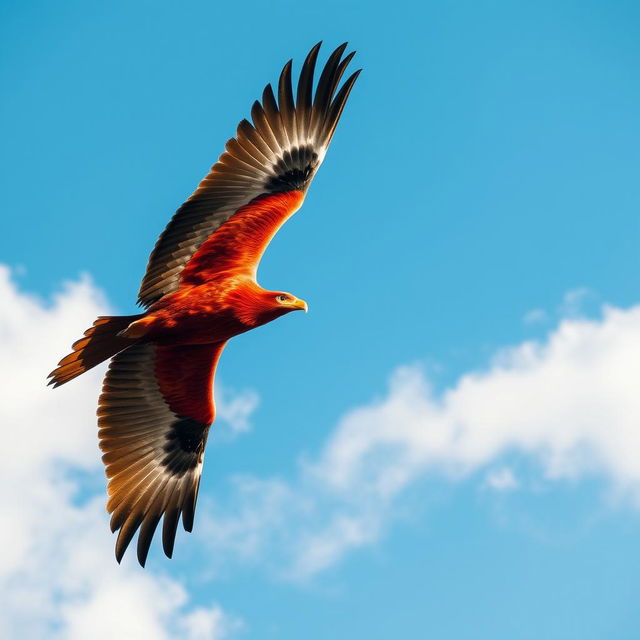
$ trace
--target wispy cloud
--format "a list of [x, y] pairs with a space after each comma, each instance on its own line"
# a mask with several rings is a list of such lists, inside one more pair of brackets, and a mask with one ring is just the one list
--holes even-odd
[[238, 554], [246, 561], [267, 562], [278, 571], [295, 578], [306, 578], [337, 563], [348, 551], [377, 541], [389, 526], [405, 492], [431, 474], [453, 482], [477, 474], [480, 487], [484, 482], [496, 489], [514, 489], [517, 483], [513, 470], [500, 466], [501, 459], [512, 453], [528, 456], [549, 482], [593, 473], [607, 479], [612, 489], [640, 505], [640, 334], [640, 305], [629, 309], [603, 307], [600, 319], [590, 320], [575, 314], [581, 295], [568, 297], [567, 316], [540, 342], [531, 341], [497, 351], [485, 369], [466, 373], [452, 386], [437, 394], [420, 367], [401, 367], [392, 374], [386, 397], [353, 410], [341, 419], [321, 450], [309, 460], [299, 465], [293, 481], [237, 477], [231, 497], [211, 504], [204, 535], [216, 546]]
[[485, 479], [485, 485], [488, 487], [497, 491], [509, 491], [518, 488], [519, 483], [512, 469], [508, 467], [501, 467], [487, 471]]
[[529, 311], [524, 315], [523, 320], [525, 324], [533, 325], [538, 324], [543, 324], [548, 321], [549, 317], [547, 312], [542, 309], [537, 308]]
[[0, 596], [0, 638], [55, 638], [61, 640], [128, 638], [156, 640], [177, 637], [193, 640], [220, 640], [243, 624], [214, 603], [206, 607], [190, 607], [188, 590], [176, 580], [133, 566], [116, 565], [104, 505], [104, 480], [97, 445], [95, 409], [102, 371], [93, 371], [55, 392], [45, 386], [45, 375], [95, 317], [108, 311], [104, 298], [88, 278], [66, 285], [50, 304], [21, 292], [12, 281], [9, 269], [0, 265], [0, 363], [2, 446], [0, 450]]
[[240, 391], [228, 388], [220, 382], [216, 382], [216, 405], [217, 421], [216, 426], [218, 437], [221, 433], [220, 428], [225, 429], [227, 433], [233, 436], [249, 431], [251, 427], [251, 417], [258, 406], [259, 402], [259, 397], [256, 391], [251, 389], [244, 389]]

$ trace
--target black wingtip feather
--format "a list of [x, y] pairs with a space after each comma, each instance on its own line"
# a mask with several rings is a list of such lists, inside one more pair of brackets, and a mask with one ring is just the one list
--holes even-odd
[[144, 568], [150, 548], [152, 540], [158, 524], [161, 518], [161, 512], [147, 517], [140, 530], [137, 546], [137, 556], [139, 564]]
[[195, 482], [195, 485], [192, 490], [190, 499], [186, 500], [182, 514], [182, 520], [185, 531], [191, 533], [193, 529], [194, 523], [195, 513], [199, 491], [201, 476], [198, 476]]
[[313, 78], [316, 64], [321, 42], [318, 42], [308, 53], [303, 63], [298, 84], [296, 107], [311, 105], [311, 101], [307, 99], [310, 95], [313, 88]]
[[327, 119], [330, 124], [330, 126], [326, 134], [326, 145], [330, 141], [332, 137], [350, 93], [358, 77], [363, 69], [359, 69], [352, 74], [344, 83], [336, 95], [331, 105]]
[[285, 111], [289, 112], [294, 109], [294, 105], [292, 85], [292, 67], [293, 61], [291, 58], [284, 66], [279, 77], [278, 88], [278, 99], [281, 111]]
[[162, 536], [163, 549], [166, 556], [171, 559], [174, 551], [175, 539], [177, 532], [177, 527], [180, 515], [180, 510], [177, 506], [166, 511], [164, 516]]
[[116, 558], [119, 564], [124, 554], [141, 523], [143, 517], [139, 514], [131, 514], [120, 529], [116, 543]]

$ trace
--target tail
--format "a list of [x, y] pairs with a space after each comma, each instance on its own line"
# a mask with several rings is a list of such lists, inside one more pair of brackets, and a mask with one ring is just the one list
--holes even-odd
[[144, 314], [128, 316], [101, 316], [94, 322], [92, 327], [85, 331], [84, 337], [72, 344], [73, 351], [59, 362], [58, 367], [48, 376], [49, 380], [48, 384], [57, 387], [67, 382], [111, 357], [135, 343], [135, 340], [117, 335], [131, 323], [141, 318]]

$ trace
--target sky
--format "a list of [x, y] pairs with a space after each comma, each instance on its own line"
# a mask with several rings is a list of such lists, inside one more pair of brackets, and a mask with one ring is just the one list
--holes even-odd
[[[322, 2], [40, 2], [0, 4], [0, 418], [5, 442], [0, 452], [0, 635], [4, 638], [204, 640], [400, 638], [632, 640], [640, 635], [640, 259], [640, 183], [639, 6], [632, 2]], [[241, 118], [290, 57], [297, 67], [318, 40], [324, 40], [321, 58], [346, 39], [357, 53], [353, 68], [364, 67], [303, 208], [272, 241], [258, 273], [264, 287], [289, 291], [309, 301], [309, 314], [293, 314], [232, 341], [220, 362], [216, 392], [220, 416], [210, 436], [193, 534], [179, 532], [173, 561], [154, 543], [144, 571], [128, 553], [119, 567], [114, 560], [95, 425], [95, 410], [103, 367], [56, 391], [44, 388], [45, 376], [98, 313], [135, 313], [135, 297], [151, 247], [169, 218], [217, 158]]]

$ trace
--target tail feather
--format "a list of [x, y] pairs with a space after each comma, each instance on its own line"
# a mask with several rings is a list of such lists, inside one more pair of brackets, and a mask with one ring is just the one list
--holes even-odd
[[111, 357], [135, 343], [135, 340], [117, 335], [133, 322], [141, 318], [144, 314], [128, 316], [100, 316], [84, 334], [84, 337], [78, 340], [72, 345], [73, 351], [59, 362], [58, 367], [48, 375], [49, 383], [55, 388], [67, 382]]

